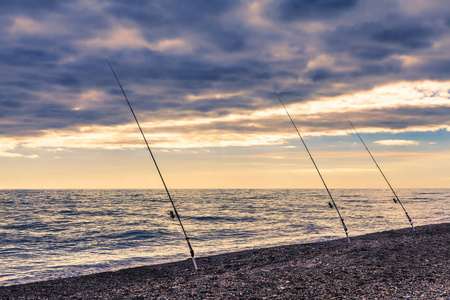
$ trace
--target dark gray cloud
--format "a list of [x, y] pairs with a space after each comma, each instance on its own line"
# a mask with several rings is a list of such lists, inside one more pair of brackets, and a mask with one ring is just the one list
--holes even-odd
[[[424, 60], [422, 64], [417, 67], [417, 71], [420, 75], [433, 80], [450, 80], [450, 59], [446, 58], [441, 59], [437, 58], [432, 58], [430, 59]], [[413, 74], [417, 76], [417, 73]]]
[[174, 0], [162, 1], [131, 1], [133, 2], [118, 0], [120, 1], [110, 1], [110, 5], [106, 6], [106, 11], [111, 13], [118, 18], [126, 18], [149, 26], [153, 26], [157, 27], [169, 25], [176, 26], [194, 26], [206, 19], [211, 20], [217, 18], [235, 8], [242, 2], [241, 0], [221, 1], [195, 0], [187, 2]]
[[235, 25], [232, 22], [220, 21], [223, 16], [240, 7], [242, 1], [238, 0], [228, 1], [212, 1], [198, 0], [186, 2], [174, 0], [169, 1], [157, 2], [138, 1], [134, 2], [116, 1], [107, 10], [120, 20], [136, 24], [142, 28], [147, 39], [152, 40], [165, 36], [169, 38], [173, 37], [177, 37], [181, 34], [186, 35], [196, 35], [200, 38], [205, 39], [215, 47], [219, 47], [222, 51], [231, 52], [235, 52], [244, 49], [246, 45], [245, 38], [249, 33], [245, 34], [243, 28]]
[[345, 116], [357, 123], [360, 126], [376, 128], [390, 128], [394, 130], [403, 130], [412, 127], [436, 125], [450, 125], [450, 121], [448, 119], [448, 115], [450, 112], [450, 108], [443, 106], [438, 106], [431, 108], [420, 108], [422, 109], [406, 107], [380, 110], [381, 109], [376, 109], [367, 111], [360, 114], [353, 114]]
[[231, 108], [236, 109], [253, 110], [258, 108], [258, 104], [252, 100], [241, 97], [232, 97], [225, 99], [206, 99], [198, 100], [188, 104], [182, 106], [186, 110], [193, 110], [203, 112], [222, 111], [227, 110]]
[[348, 10], [356, 6], [359, 0], [284, 0], [282, 1], [276, 1], [273, 6], [270, 7], [268, 14], [283, 22], [297, 20], [311, 20], [327, 18], [336, 18], [343, 12]]
[[339, 82], [350, 82], [360, 79], [358, 78], [381, 76], [389, 76], [393, 74], [399, 74], [402, 69], [402, 64], [397, 60], [387, 60], [382, 62], [376, 63], [361, 63], [356, 70], [342, 71], [336, 71], [331, 68], [319, 68], [310, 70], [306, 73], [307, 77], [311, 79], [312, 82], [317, 82], [328, 81], [336, 83]]
[[57, 10], [65, 4], [61, 1], [55, 0], [43, 0], [38, 2], [31, 0], [23, 0], [19, 1], [11, 1], [13, 2], [5, 1], [0, 1], [0, 11], [4, 11], [4, 14], [11, 14], [9, 13], [27, 15], [29, 14], [48, 13], [48, 11], [53, 11]]
[[326, 40], [327, 46], [329, 52], [341, 52], [365, 60], [380, 60], [395, 54], [408, 54], [417, 50], [432, 47], [433, 43], [441, 37], [443, 33], [439, 24], [439, 20], [421, 20], [417, 18], [411, 19], [405, 19], [401, 16], [391, 16], [384, 20], [377, 22], [373, 22], [348, 26], [340, 26], [335, 31], [330, 32]]

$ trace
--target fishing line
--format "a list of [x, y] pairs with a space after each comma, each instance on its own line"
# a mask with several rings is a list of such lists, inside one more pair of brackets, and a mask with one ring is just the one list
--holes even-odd
[[106, 61], [110, 67], [113, 74], [116, 79], [119, 86], [127, 102], [133, 116], [141, 133], [146, 145], [149, 152], [160, 177], [165, 189], [173, 208], [175, 215], [178, 220], [184, 235], [186, 241], [189, 248], [193, 263], [196, 271], [198, 269], [197, 266], [194, 255], [194, 251], [191, 245], [188, 237], [180, 218], [168, 189], [159, 168], [153, 154], [147, 141], [144, 134], [128, 98], [114, 70], [108, 60]]
[[342, 217], [340, 212], [328, 188], [316, 164], [308, 148], [297, 127], [281, 99], [277, 93], [275, 93], [275, 94], [282, 105], [299, 136], [309, 156], [315, 167], [324, 186], [333, 204], [329, 203], [330, 208], [335, 208], [337, 212], [343, 227], [349, 243], [350, 243], [350, 241], [347, 228]]
[[413, 231], [415, 231], [412, 221], [406, 210], [403, 205], [399, 198], [381, 169], [373, 156], [363, 140], [359, 134], [351, 121], [347, 119], [353, 129], [357, 135], [367, 151], [383, 177], [387, 183], [393, 193], [395, 197], [394, 199], [393, 199], [395, 203], [399, 203], [405, 214], [411, 226]]

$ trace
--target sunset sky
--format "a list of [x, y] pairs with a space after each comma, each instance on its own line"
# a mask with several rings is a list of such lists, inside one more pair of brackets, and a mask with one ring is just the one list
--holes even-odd
[[297, 125], [330, 188], [388, 188], [370, 157], [347, 121], [353, 122], [394, 188], [450, 188], [450, 4], [444, 0], [355, 0], [169, 1], [44, 1], [1, 1], [0, 6], [0, 188], [159, 188], [163, 187], [137, 127], [106, 60], [112, 64], [133, 106], [169, 188], [322, 188], [322, 184], [300, 140], [274, 93], [279, 94]]

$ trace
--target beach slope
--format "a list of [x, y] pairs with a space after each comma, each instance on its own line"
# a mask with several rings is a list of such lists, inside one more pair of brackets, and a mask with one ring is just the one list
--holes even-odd
[[409, 228], [365, 235], [352, 238], [351, 245], [344, 239], [318, 243], [293, 245], [251, 250], [208, 257], [198, 258], [199, 271], [195, 272], [190, 260], [173, 263], [135, 268], [71, 278], [4, 287], [0, 288], [0, 299], [194, 299], [353, 299], [450, 299], [450, 223], [417, 227], [415, 233]]

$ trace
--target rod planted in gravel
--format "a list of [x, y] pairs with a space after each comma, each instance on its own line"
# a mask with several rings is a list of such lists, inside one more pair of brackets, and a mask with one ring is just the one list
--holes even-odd
[[411, 219], [403, 205], [393, 188], [384, 174], [373, 156], [363, 140], [356, 129], [351, 121], [347, 119], [353, 129], [357, 135], [367, 151], [378, 169], [390, 188], [394, 195], [394, 201], [395, 203], [399, 203], [405, 214], [411, 226], [413, 231], [415, 231], [412, 220]]
[[347, 238], [347, 239], [350, 244], [350, 239], [349, 237], [347, 228], [339, 210], [327, 186], [315, 162], [308, 148], [297, 127], [281, 99], [277, 93], [275, 93], [275, 94], [282, 105], [299, 136], [311, 160], [314, 165], [325, 188], [331, 200], [332, 204], [330, 202], [330, 208], [335, 208], [337, 212], [341, 222]]
[[128, 105], [135, 120], [143, 138], [159, 175], [168, 196], [173, 208], [175, 215], [178, 220], [184, 235], [186, 241], [189, 248], [193, 263], [196, 271], [198, 268], [195, 260], [194, 251], [191, 245], [188, 237], [180, 218], [171, 196], [165, 182], [158, 166], [155, 158], [146, 139], [143, 131], [140, 125], [136, 116], [129, 100], [114, 70], [108, 60], [106, 60], [111, 69], [112, 73], [113, 73], [122, 92]]

